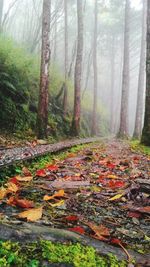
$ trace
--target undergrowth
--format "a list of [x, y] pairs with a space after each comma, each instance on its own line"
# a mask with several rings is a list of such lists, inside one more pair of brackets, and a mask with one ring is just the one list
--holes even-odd
[[141, 144], [139, 140], [132, 140], [131, 143], [131, 149], [134, 151], [140, 152], [147, 155], [150, 155], [150, 147], [146, 146], [145, 146], [142, 144]]
[[67, 244], [53, 243], [49, 241], [41, 241], [37, 243], [24, 244], [14, 243], [8, 241], [6, 242], [0, 241], [0, 267], [9, 267], [13, 266], [22, 267], [41, 267], [51, 266], [47, 263], [56, 263], [71, 264], [71, 266], [78, 267], [123, 267], [127, 266], [125, 261], [119, 262], [116, 257], [110, 254], [106, 257], [101, 256], [97, 254], [94, 248], [90, 247], [84, 246], [78, 243], [76, 244]]

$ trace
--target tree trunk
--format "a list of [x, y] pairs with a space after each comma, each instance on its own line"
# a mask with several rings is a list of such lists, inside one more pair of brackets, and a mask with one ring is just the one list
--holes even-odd
[[115, 38], [113, 35], [111, 38], [111, 50], [110, 57], [111, 63], [110, 61], [111, 70], [110, 68], [111, 72], [111, 95], [110, 112], [110, 129], [111, 133], [114, 133], [115, 131], [115, 117], [114, 119], [115, 113], [115, 106], [114, 91], [115, 87], [114, 89], [115, 83]]
[[144, 127], [143, 129], [141, 142], [146, 145], [150, 146], [150, 1], [148, 1], [147, 12], [147, 47], [146, 64], [146, 101], [145, 112]]
[[0, 0], [0, 33], [2, 30], [2, 24], [3, 10], [4, 4], [4, 0]]
[[82, 68], [83, 50], [83, 4], [82, 0], [77, 0], [77, 6], [78, 24], [78, 33], [77, 48], [77, 52], [75, 68], [75, 73], [74, 77], [75, 83], [75, 87], [74, 92], [75, 90], [74, 103], [74, 112], [72, 124], [72, 129], [71, 131], [72, 135], [77, 136], [79, 135], [80, 127], [80, 122], [81, 104], [81, 84]]
[[42, 31], [42, 43], [41, 62], [41, 66], [40, 83], [39, 102], [38, 106], [37, 123], [37, 134], [38, 138], [46, 138], [47, 136], [48, 113], [48, 109], [49, 95], [48, 91], [49, 85], [49, 77], [50, 57], [50, 40], [49, 42], [50, 34], [50, 26], [51, 6], [51, 0], [43, 0], [43, 10]]
[[92, 126], [91, 133], [92, 135], [96, 135], [97, 133], [97, 88], [98, 82], [97, 65], [97, 34], [98, 12], [98, 2], [99, 1], [95, 0], [95, 10], [94, 15], [95, 13], [95, 18], [94, 35], [93, 52], [93, 62], [94, 78], [94, 86], [93, 105], [92, 122]]
[[146, 1], [143, 1], [143, 11], [142, 30], [142, 35], [141, 46], [140, 65], [139, 73], [138, 88], [137, 104], [136, 111], [135, 127], [133, 137], [136, 138], [140, 139], [142, 131], [143, 112], [144, 110], [144, 93], [145, 75], [145, 71], [146, 53], [146, 19], [147, 5]]
[[120, 123], [119, 135], [120, 137], [124, 137], [128, 135], [128, 115], [129, 97], [129, 88], [130, 84], [129, 82], [130, 78], [129, 71], [129, 46], [130, 28], [130, 0], [126, 0], [125, 9], [125, 16], [124, 35], [124, 50], [123, 69], [122, 90], [121, 106]]
[[67, 86], [68, 72], [68, 0], [64, 0], [64, 20], [65, 26], [64, 24], [65, 28], [65, 79], [64, 94], [63, 103], [64, 119], [66, 116], [67, 110], [67, 106], [68, 90]]

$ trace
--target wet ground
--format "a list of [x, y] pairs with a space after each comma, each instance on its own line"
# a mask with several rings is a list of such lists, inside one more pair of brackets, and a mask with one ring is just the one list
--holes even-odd
[[70, 230], [105, 242], [115, 246], [122, 246], [127, 249], [130, 248], [142, 253], [149, 253], [150, 243], [150, 158], [142, 154], [132, 151], [128, 144], [120, 141], [109, 141], [105, 144], [99, 143], [92, 144], [77, 153], [70, 153], [65, 160], [55, 160], [55, 155], [53, 164], [48, 165], [43, 169], [38, 170], [34, 178], [28, 169], [23, 168], [21, 176], [11, 177], [8, 182], [0, 192], [1, 203], [0, 204], [0, 220], [4, 223], [15, 225], [19, 225], [24, 221], [28, 221], [37, 225], [44, 225], [56, 228]]

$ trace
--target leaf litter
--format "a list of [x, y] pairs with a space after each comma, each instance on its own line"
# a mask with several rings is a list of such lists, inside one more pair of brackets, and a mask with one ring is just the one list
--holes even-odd
[[[22, 172], [19, 176], [11, 177], [8, 181], [0, 190], [0, 213], [3, 213], [1, 220], [5, 219], [9, 223], [20, 220], [20, 222], [24, 221], [33, 222], [37, 224], [50, 225], [56, 228], [72, 231], [109, 243], [115, 246], [121, 246], [126, 252], [128, 247], [144, 252], [148, 252], [150, 247], [150, 230], [149, 226], [150, 218], [150, 187], [148, 181], [150, 172], [149, 158], [142, 154], [137, 154], [131, 150], [127, 144], [119, 141], [112, 141], [104, 147], [100, 144], [93, 144], [77, 153], [71, 153], [63, 160], [58, 160], [45, 166], [45, 168], [37, 170], [34, 176], [26, 167], [23, 167]], [[149, 187], [144, 187], [142, 181]], [[141, 183], [137, 182], [140, 178]]]

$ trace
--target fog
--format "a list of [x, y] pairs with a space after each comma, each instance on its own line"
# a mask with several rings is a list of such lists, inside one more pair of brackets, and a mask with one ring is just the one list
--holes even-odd
[[[105, 128], [113, 134], [118, 134], [120, 123], [121, 97], [122, 93], [124, 52], [125, 0], [100, 0], [98, 3], [97, 44], [97, 80], [98, 84], [97, 105], [97, 110], [98, 116], [97, 123], [101, 123], [101, 119], [105, 125]], [[41, 47], [42, 13], [42, 0], [5, 0], [2, 19], [3, 31], [3, 35], [9, 37], [29, 53], [35, 55], [40, 60]], [[129, 76], [128, 129], [128, 133], [131, 137], [134, 131], [135, 123], [139, 77], [139, 69], [141, 56], [142, 22], [142, 12], [143, 6], [141, 0], [132, 0], [130, 5], [129, 30]], [[95, 1], [91, 0], [83, 0], [83, 7], [84, 33], [84, 46], [82, 68], [82, 76], [81, 91], [82, 106], [88, 105], [92, 113], [94, 80], [93, 63], [93, 45], [94, 23], [94, 11]], [[51, 57], [51, 68], [56, 69], [64, 77], [65, 69], [65, 61], [64, 57], [65, 51], [64, 34], [65, 36], [64, 21], [64, 0], [51, 0], [51, 30], [50, 35]], [[68, 72], [70, 68], [70, 75], [69, 79], [74, 83], [74, 74], [75, 58], [77, 38], [77, 15], [76, 0], [68, 0]], [[144, 97], [144, 85], [143, 87], [143, 99]]]

